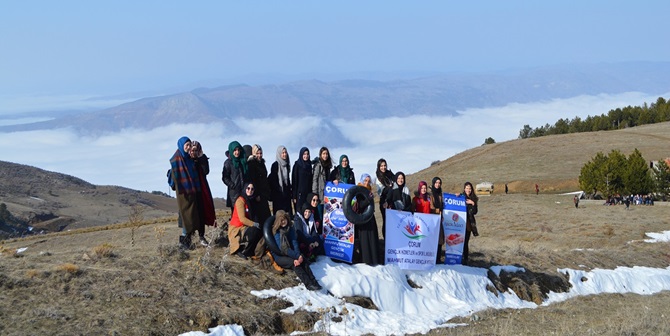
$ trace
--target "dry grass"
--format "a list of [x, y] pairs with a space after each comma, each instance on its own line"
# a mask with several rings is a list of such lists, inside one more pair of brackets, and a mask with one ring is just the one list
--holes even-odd
[[[277, 299], [262, 300], [249, 294], [251, 290], [276, 289], [297, 285], [297, 280], [291, 275], [280, 276], [229, 255], [227, 248], [217, 244], [213, 247], [184, 251], [176, 247], [180, 231], [173, 217], [89, 228], [2, 242], [0, 261], [0, 335], [47, 334], [82, 334], [173, 335], [193, 330], [205, 331], [215, 325], [238, 323], [250, 335], [287, 334], [296, 331], [309, 331], [317, 321], [330, 318], [325, 312], [288, 314], [278, 313], [289, 304]], [[650, 244], [642, 242], [645, 232], [658, 232], [670, 229], [670, 206], [632, 206], [628, 212], [621, 206], [604, 206], [598, 201], [585, 201], [575, 210], [571, 197], [548, 193], [544, 187], [571, 191], [571, 181], [575, 180], [580, 166], [598, 150], [606, 152], [615, 147], [627, 153], [637, 146], [648, 160], [660, 155], [655, 146], [670, 148], [667, 138], [670, 123], [645, 126], [648, 135], [639, 134], [639, 129], [576, 135], [514, 141], [472, 149], [409, 177], [408, 181], [429, 180], [436, 175], [443, 176], [446, 191], [457, 191], [465, 180], [489, 180], [499, 183], [494, 195], [480, 198], [478, 221], [480, 236], [470, 240], [471, 260], [474, 266], [514, 265], [526, 268], [526, 272], [511, 275], [502, 272], [491, 291], [512, 289], [525, 299], [537, 302], [550, 290], [564, 290], [565, 279], [558, 268], [587, 269], [643, 266], [665, 268], [670, 264], [670, 244]], [[582, 297], [536, 309], [514, 310], [488, 310], [453, 319], [453, 323], [467, 323], [466, 327], [432, 330], [429, 335], [669, 335], [670, 292], [648, 296], [611, 294]], [[106, 243], [113, 248], [114, 258], [86, 258]], [[511, 195], [504, 195], [500, 181], [510, 181]], [[221, 232], [208, 228], [208, 238], [212, 243]], [[538, 195], [529, 192], [537, 180], [543, 191]], [[21, 258], [13, 258], [14, 250], [28, 246]], [[219, 222], [230, 217], [230, 212], [218, 211]], [[135, 246], [130, 245], [131, 229], [142, 227], [134, 233]]]
[[102, 244], [94, 247], [92, 250], [93, 255], [99, 258], [107, 258], [114, 257], [115, 255], [114, 250], [114, 246], [110, 244], [106, 243]]

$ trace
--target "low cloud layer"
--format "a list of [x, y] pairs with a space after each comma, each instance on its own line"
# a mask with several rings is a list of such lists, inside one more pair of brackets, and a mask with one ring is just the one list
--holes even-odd
[[[177, 148], [177, 140], [184, 135], [201, 142], [205, 152], [210, 158], [211, 173], [208, 178], [214, 197], [225, 197], [225, 188], [221, 180], [221, 171], [228, 145], [233, 139], [243, 144], [261, 144], [268, 169], [275, 160], [276, 147], [283, 144], [288, 148], [291, 161], [295, 161], [305, 140], [300, 136], [321, 123], [318, 117], [309, 118], [249, 119], [234, 120], [242, 129], [247, 130], [245, 134], [225, 134], [221, 124], [176, 124], [147, 131], [128, 129], [113, 134], [97, 137], [81, 137], [66, 129], [43, 131], [0, 133], [0, 141], [8, 145], [2, 160], [29, 165], [78, 177], [97, 185], [117, 185], [139, 190], [170, 192], [166, 182], [166, 172], [169, 167], [169, 159]], [[655, 102], [658, 96], [639, 93], [628, 93], [617, 95], [582, 96], [527, 104], [511, 104], [503, 107], [463, 110], [460, 116], [438, 117], [415, 116], [357, 121], [337, 120], [333, 123], [353, 146], [329, 147], [334, 160], [347, 153], [357, 178], [363, 173], [374, 175], [377, 159], [384, 157], [393, 171], [403, 171], [409, 174], [428, 167], [434, 160], [443, 160], [467, 149], [481, 145], [488, 136], [499, 142], [516, 139], [524, 124], [536, 127], [564, 118], [585, 117], [589, 115], [599, 115], [617, 107]], [[317, 156], [319, 148], [309, 148], [312, 157]]]

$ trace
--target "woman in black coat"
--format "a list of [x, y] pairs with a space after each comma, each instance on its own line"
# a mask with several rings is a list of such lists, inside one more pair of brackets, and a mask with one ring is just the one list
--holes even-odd
[[291, 218], [293, 213], [291, 204], [292, 190], [289, 157], [287, 150], [284, 146], [278, 146], [276, 154], [276, 160], [272, 165], [270, 175], [268, 176], [271, 198], [273, 206], [273, 216], [280, 210], [284, 210]]
[[312, 163], [310, 157], [310, 153], [308, 147], [302, 147], [300, 151], [299, 158], [295, 162], [293, 167], [292, 178], [293, 194], [292, 192], [293, 205], [296, 210], [306, 202], [307, 196], [312, 190]]
[[386, 200], [388, 208], [397, 210], [401, 211], [412, 212], [412, 200], [410, 194], [409, 188], [405, 186], [406, 182], [405, 175], [403, 172], [397, 172], [395, 176], [395, 183], [393, 189], [389, 192]]
[[466, 197], [466, 208], [467, 212], [466, 229], [466, 233], [464, 243], [462, 258], [462, 265], [468, 265], [469, 249], [469, 242], [471, 235], [477, 236], [479, 235], [477, 229], [475, 217], [478, 211], [478, 197], [475, 193], [473, 186], [469, 181], [464, 184], [464, 190], [462, 194]]

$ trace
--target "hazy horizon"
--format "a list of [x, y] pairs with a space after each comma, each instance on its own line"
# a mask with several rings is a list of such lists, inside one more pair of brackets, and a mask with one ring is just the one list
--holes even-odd
[[[225, 188], [221, 180], [222, 167], [229, 142], [236, 140], [243, 144], [261, 144], [268, 169], [275, 160], [276, 149], [280, 144], [287, 147], [292, 165], [297, 158], [299, 149], [304, 146], [300, 136], [306, 130], [317, 125], [322, 118], [315, 116], [309, 118], [235, 119], [235, 123], [245, 126], [248, 131], [242, 134], [223, 134], [223, 127], [217, 124], [175, 124], [150, 130], [125, 129], [119, 132], [96, 137], [80, 136], [69, 129], [0, 133], [0, 142], [21, 144], [20, 150], [8, 151], [1, 159], [75, 176], [97, 185], [118, 185], [138, 190], [170, 192], [167, 186], [165, 173], [169, 167], [169, 159], [175, 151], [177, 140], [184, 135], [201, 142], [205, 152], [211, 159], [208, 179], [214, 197], [225, 197]], [[354, 147], [329, 148], [335, 162], [343, 153], [348, 155], [357, 180], [364, 173], [374, 174], [377, 160], [382, 157], [388, 160], [390, 169], [411, 174], [428, 167], [433, 161], [446, 159], [465, 150], [482, 145], [487, 137], [492, 137], [497, 143], [515, 139], [525, 123], [534, 128], [560, 119], [605, 114], [611, 109], [628, 106], [638, 106], [655, 102], [659, 96], [633, 92], [615, 95], [583, 96], [524, 104], [511, 104], [502, 107], [465, 109], [460, 116], [437, 117], [415, 116], [353, 121], [340, 119], [333, 122]], [[318, 148], [309, 148], [312, 158], [317, 155]], [[471, 181], [478, 182], [486, 177], [472, 176]]]

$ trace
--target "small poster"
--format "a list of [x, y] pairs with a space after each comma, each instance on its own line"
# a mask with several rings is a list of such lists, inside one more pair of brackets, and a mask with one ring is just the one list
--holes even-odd
[[338, 185], [328, 182], [325, 187], [324, 192], [323, 239], [324, 237], [324, 247], [326, 256], [347, 262], [352, 262], [354, 249], [354, 224], [349, 222], [345, 216], [342, 207], [342, 201], [347, 190], [355, 185], [340, 183]]
[[446, 249], [445, 264], [461, 264], [466, 232], [466, 209], [465, 196], [460, 196], [448, 193], [444, 193], [444, 202], [442, 223], [445, 236]]

